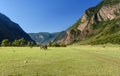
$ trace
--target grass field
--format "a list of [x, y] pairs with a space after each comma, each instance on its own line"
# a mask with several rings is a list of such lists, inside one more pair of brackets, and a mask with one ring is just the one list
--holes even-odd
[[108, 46], [104, 48], [105, 47], [99, 46], [89, 46], [85, 45], [87, 46], [69, 46], [65, 48], [50, 48], [46, 51], [44, 50], [40, 50], [39, 47], [33, 47], [32, 49], [28, 47], [18, 47], [20, 48], [12, 47], [0, 47], [0, 76], [120, 76], [120, 47], [118, 46], [111, 46], [113, 47]]

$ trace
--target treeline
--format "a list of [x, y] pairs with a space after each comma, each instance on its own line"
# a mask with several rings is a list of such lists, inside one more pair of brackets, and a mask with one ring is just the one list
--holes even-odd
[[67, 47], [67, 45], [58, 43], [54, 43], [50, 42], [48, 44], [49, 47]]
[[34, 44], [34, 42], [29, 42], [31, 41], [26, 42], [24, 38], [20, 38], [22, 39], [15, 40], [12, 42], [7, 39], [2, 40], [0, 44], [1, 46], [5, 47], [9, 46], [20, 47], [29, 46], [33, 46]]
[[[0, 46], [5, 47], [20, 47], [31, 46], [29, 47], [37, 46], [37, 47], [41, 45], [37, 45], [33, 42], [29, 41], [25, 41], [25, 40], [26, 39], [22, 38], [17, 40], [12, 41], [12, 42], [7, 39], [2, 40], [0, 44]], [[48, 42], [50, 43], [46, 44], [47, 46], [52, 47], [67, 47], [67, 45], [63, 44], [56, 43]]]

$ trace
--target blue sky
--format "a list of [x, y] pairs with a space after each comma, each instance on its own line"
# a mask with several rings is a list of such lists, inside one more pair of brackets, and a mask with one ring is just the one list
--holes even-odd
[[0, 12], [4, 14], [10, 18], [13, 21], [19, 24], [24, 30], [25, 31], [29, 33], [44, 32], [57, 32], [65, 30], [72, 25], [83, 15], [84, 11], [90, 7], [96, 6], [98, 3], [102, 1], [103, 0], [0, 0]]

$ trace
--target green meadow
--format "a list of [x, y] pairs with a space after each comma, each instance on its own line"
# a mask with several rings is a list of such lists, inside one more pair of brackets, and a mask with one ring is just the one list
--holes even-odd
[[0, 76], [120, 76], [120, 46], [116, 45], [112, 46], [111, 45], [103, 46], [92, 46], [88, 45], [82, 46], [84, 45], [78, 46], [72, 45], [74, 46], [62, 47], [49, 47], [48, 50], [42, 50], [38, 47], [32, 47], [34, 48], [26, 47], [0, 47]]

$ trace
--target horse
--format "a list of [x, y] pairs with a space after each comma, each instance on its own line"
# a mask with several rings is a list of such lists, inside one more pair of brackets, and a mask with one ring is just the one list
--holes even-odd
[[30, 48], [33, 48], [33, 46], [30, 46]]
[[48, 50], [47, 49], [47, 45], [40, 45], [40, 49]]

